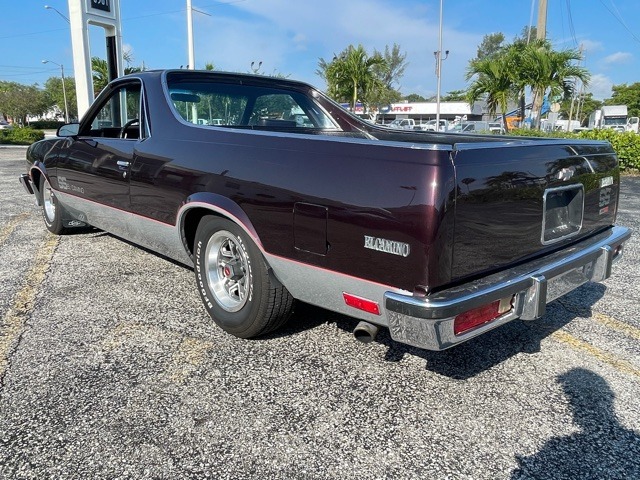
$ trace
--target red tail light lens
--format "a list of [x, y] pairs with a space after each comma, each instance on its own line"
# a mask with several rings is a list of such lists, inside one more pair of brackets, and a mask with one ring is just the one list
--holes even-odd
[[380, 315], [380, 309], [378, 303], [367, 299], [343, 292], [343, 297], [347, 305], [354, 308], [370, 313], [377, 315]]
[[457, 316], [454, 321], [454, 334], [459, 335], [479, 326], [494, 320], [499, 317], [508, 312], [512, 309], [512, 305], [513, 297], [509, 297], [475, 308]]

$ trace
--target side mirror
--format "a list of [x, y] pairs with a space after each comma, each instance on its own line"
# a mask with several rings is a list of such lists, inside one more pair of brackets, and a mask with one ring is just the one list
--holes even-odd
[[72, 123], [70, 124], [66, 124], [61, 126], [57, 131], [57, 137], [73, 137], [78, 135], [80, 123]]

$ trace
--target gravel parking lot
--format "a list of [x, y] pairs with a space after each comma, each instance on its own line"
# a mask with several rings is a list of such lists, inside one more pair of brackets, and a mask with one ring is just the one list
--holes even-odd
[[0, 148], [0, 478], [172, 478], [324, 479], [367, 478], [491, 479], [640, 478], [640, 177], [624, 177], [618, 222], [636, 231], [613, 275], [605, 284], [588, 284], [549, 306], [544, 320], [512, 323], [446, 352], [429, 352], [393, 343], [385, 331], [370, 345], [357, 344], [351, 332], [357, 321], [310, 306], [299, 304], [288, 328], [260, 340], [241, 340], [227, 335], [210, 322], [195, 289], [192, 271], [97, 230], [58, 238], [48, 233], [33, 202], [16, 179], [25, 167], [23, 148]]

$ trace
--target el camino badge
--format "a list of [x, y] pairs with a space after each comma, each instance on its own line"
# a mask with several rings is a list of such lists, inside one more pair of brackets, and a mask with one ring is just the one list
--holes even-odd
[[365, 235], [364, 238], [364, 246], [365, 248], [387, 253], [404, 257], [408, 256], [410, 252], [410, 245], [406, 243]]

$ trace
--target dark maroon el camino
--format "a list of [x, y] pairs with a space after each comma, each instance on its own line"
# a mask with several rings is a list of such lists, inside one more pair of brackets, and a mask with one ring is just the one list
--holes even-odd
[[432, 350], [448, 348], [517, 318], [532, 320], [544, 315], [547, 303], [586, 282], [606, 280], [631, 231], [614, 225], [619, 194], [619, 171], [616, 156], [607, 142], [535, 139], [422, 132], [397, 131], [363, 122], [307, 84], [269, 77], [179, 70], [146, 72], [117, 79], [104, 90], [80, 123], [60, 127], [58, 138], [41, 141], [28, 148], [28, 173], [20, 179], [42, 208], [48, 230], [59, 235], [75, 227], [92, 225], [194, 267], [196, 284], [208, 313], [225, 331], [240, 337], [254, 337], [276, 329], [288, 319], [295, 299], [361, 319], [355, 333], [366, 341], [372, 339], [378, 326], [388, 327], [394, 340]]

